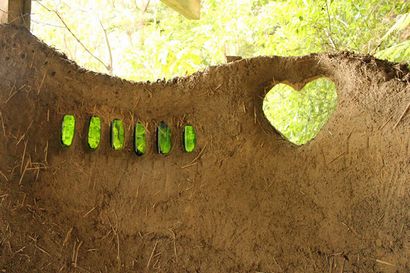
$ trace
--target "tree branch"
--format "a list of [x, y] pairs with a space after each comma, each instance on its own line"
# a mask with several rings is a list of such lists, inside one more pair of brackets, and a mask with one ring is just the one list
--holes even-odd
[[328, 33], [325, 29], [325, 32], [329, 39], [330, 43], [334, 50], [337, 50], [337, 47], [332, 37], [332, 32], [331, 19], [329, 11], [329, 5], [328, 0], [326, 0], [326, 10], [328, 19], [328, 23], [329, 31]]
[[107, 47], [109, 55], [110, 64], [108, 66], [109, 70], [108, 68], [109, 75], [113, 75], [113, 59], [112, 52], [108, 36], [107, 32], [102, 23], [100, 19], [99, 18], [99, 22], [103, 30]]
[[91, 52], [81, 41], [72, 31], [69, 27], [64, 20], [56, 10], [52, 10], [43, 5], [41, 2], [36, 2], [41, 6], [48, 11], [51, 12], [55, 13], [56, 15], [63, 24], [65, 27], [75, 39], [82, 47], [88, 54], [100, 63], [106, 68], [108, 72], [110, 72], [110, 68], [108, 64], [107, 66], [104, 61], [103, 61], [98, 57]]
[[146, 4], [144, 10], [143, 8], [143, 12], [144, 14], [147, 10], [150, 3], [150, 0], [148, 0]]

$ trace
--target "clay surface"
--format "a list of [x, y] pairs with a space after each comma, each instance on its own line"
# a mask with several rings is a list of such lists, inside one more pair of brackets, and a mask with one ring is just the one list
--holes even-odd
[[[1, 25], [0, 34], [0, 272], [320, 272], [410, 272], [409, 246], [410, 226], [410, 137], [410, 74], [405, 66], [349, 53], [311, 55], [300, 57], [257, 57], [210, 68], [187, 77], [152, 83], [133, 83], [82, 69], [23, 29]], [[263, 96], [274, 85], [282, 81], [297, 88], [323, 75], [336, 82], [339, 98], [338, 109], [316, 138], [307, 145], [297, 147], [282, 139], [269, 124], [262, 112]], [[163, 120], [171, 127], [174, 147], [168, 157], [157, 154], [155, 148], [155, 127]], [[62, 115], [71, 113], [77, 117], [77, 131], [72, 148], [63, 148], [59, 140]], [[112, 151], [109, 141], [109, 122], [116, 118], [122, 119], [126, 127], [126, 148], [121, 151]], [[146, 124], [149, 144], [146, 156], [138, 157], [133, 151], [132, 130], [137, 119]], [[101, 117], [103, 123], [101, 147], [93, 152], [87, 146], [87, 123], [92, 114]], [[182, 129], [188, 123], [196, 127], [198, 139], [197, 151], [189, 154], [182, 151]]]

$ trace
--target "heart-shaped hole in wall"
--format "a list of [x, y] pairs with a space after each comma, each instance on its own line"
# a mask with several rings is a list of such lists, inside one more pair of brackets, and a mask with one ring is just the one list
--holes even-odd
[[337, 102], [337, 95], [335, 83], [327, 78], [320, 78], [306, 84], [300, 91], [296, 90], [292, 87], [286, 84], [281, 83], [274, 86], [267, 94], [263, 102], [263, 110], [266, 117], [274, 128], [286, 139], [292, 143], [297, 145], [301, 145], [305, 144], [317, 136], [320, 130], [325, 125], [336, 108]]

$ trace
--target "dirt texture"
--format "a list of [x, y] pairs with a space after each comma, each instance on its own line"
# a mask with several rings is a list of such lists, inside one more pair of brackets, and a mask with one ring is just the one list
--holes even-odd
[[[272, 272], [335, 273], [410, 272], [410, 74], [406, 66], [349, 53], [319, 54], [300, 57], [261, 57], [239, 60], [185, 77], [151, 83], [134, 83], [81, 69], [62, 54], [44, 44], [24, 29], [2, 25], [0, 33], [0, 272]], [[300, 89], [307, 82], [322, 76], [329, 77], [337, 84], [339, 99], [337, 111], [316, 138], [307, 145], [297, 147], [284, 140], [269, 124], [262, 111], [263, 96], [273, 86], [281, 81]], [[169, 156], [158, 155], [155, 148], [155, 129], [161, 120], [167, 122], [172, 129], [174, 148]], [[145, 156], [139, 158], [133, 151], [131, 131], [136, 120], [142, 120], [148, 127], [149, 150]], [[100, 116], [104, 123], [101, 147], [95, 152], [86, 147], [87, 123], [92, 114]], [[116, 118], [123, 119], [126, 126], [126, 149], [113, 152], [109, 143], [109, 122]], [[59, 140], [62, 116], [71, 113], [77, 117], [77, 131], [72, 148], [63, 148]], [[192, 154], [183, 153], [181, 144], [182, 125], [194, 124], [198, 135], [198, 149]]]

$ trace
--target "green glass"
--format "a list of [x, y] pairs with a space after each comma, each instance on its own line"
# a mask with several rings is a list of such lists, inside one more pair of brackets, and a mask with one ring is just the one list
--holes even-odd
[[90, 120], [88, 134], [88, 144], [90, 148], [94, 150], [97, 149], [100, 143], [101, 137], [101, 120], [99, 117], [93, 116]]
[[75, 133], [75, 119], [74, 115], [65, 115], [63, 118], [62, 124], [62, 128], [61, 139], [63, 145], [67, 147], [71, 146], [72, 144]]
[[137, 124], [136, 122], [134, 133], [134, 145], [136, 154], [140, 156], [144, 155], [146, 151], [146, 132], [145, 128], [142, 123], [138, 122]]
[[190, 153], [194, 151], [196, 147], [196, 133], [194, 127], [190, 125], [188, 125], [184, 127], [184, 132], [183, 136], [184, 148], [186, 152]]
[[122, 120], [116, 119], [112, 121], [111, 128], [111, 144], [113, 149], [116, 150], [120, 150], [124, 148], [125, 138], [125, 133], [124, 126]]
[[161, 122], [158, 127], [157, 132], [157, 143], [158, 151], [160, 154], [167, 155], [170, 153], [172, 147], [171, 138], [171, 131], [167, 124], [163, 122]]

